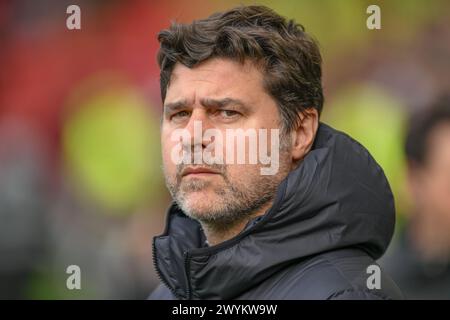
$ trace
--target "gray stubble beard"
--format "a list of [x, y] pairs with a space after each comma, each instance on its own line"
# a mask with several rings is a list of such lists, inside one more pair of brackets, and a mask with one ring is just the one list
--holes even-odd
[[[182, 211], [189, 217], [198, 221], [203, 225], [207, 225], [217, 230], [225, 230], [232, 227], [243, 221], [247, 220], [274, 199], [279, 185], [289, 172], [291, 168], [287, 163], [280, 161], [279, 171], [276, 175], [268, 176], [260, 175], [260, 179], [254, 176], [246, 185], [237, 181], [232, 183], [229, 179], [226, 165], [208, 165], [208, 167], [219, 172], [225, 183], [225, 187], [222, 189], [213, 185], [213, 190], [218, 196], [219, 201], [208, 206], [208, 210], [199, 210], [187, 204], [186, 198], [190, 192], [200, 191], [211, 186], [212, 182], [194, 178], [192, 178], [187, 181], [182, 181], [181, 173], [185, 166], [182, 164], [177, 166], [176, 179], [172, 179], [164, 172], [168, 189], [172, 197]], [[289, 138], [280, 146], [280, 159], [289, 155], [290, 145]]]

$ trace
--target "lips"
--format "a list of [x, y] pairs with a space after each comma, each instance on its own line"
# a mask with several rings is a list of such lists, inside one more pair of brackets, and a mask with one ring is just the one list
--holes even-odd
[[218, 174], [220, 173], [216, 171], [208, 168], [202, 167], [186, 167], [182, 172], [182, 177], [189, 175], [199, 175], [214, 174]]

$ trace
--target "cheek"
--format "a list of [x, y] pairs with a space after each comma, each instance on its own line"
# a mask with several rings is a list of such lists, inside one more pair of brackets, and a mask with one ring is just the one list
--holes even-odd
[[441, 176], [435, 183], [433, 191], [434, 195], [432, 199], [435, 203], [435, 204], [441, 212], [445, 213], [446, 215], [450, 217], [450, 185], [448, 181], [444, 178], [442, 174], [441, 175]]
[[261, 173], [260, 168], [262, 167], [258, 164], [237, 164], [233, 165], [227, 165], [227, 177], [231, 184], [236, 184], [250, 186], [253, 184], [258, 183], [259, 179], [261, 179]]
[[429, 174], [424, 182], [422, 186], [418, 191], [418, 194], [425, 211], [431, 215], [448, 215], [450, 218], [450, 190], [448, 184], [444, 179], [442, 174]]
[[430, 203], [448, 196], [448, 191], [444, 189], [445, 185], [445, 182], [442, 178], [442, 174], [431, 174], [427, 177], [426, 186], [426, 196], [430, 199]]
[[172, 141], [171, 142], [170, 135], [163, 132], [161, 136], [162, 161], [166, 171], [170, 173], [175, 171], [176, 165], [173, 161], [172, 158], [172, 150], [176, 147], [177, 143]]

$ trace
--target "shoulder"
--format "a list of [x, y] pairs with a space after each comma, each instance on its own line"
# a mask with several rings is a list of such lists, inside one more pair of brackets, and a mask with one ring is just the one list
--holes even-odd
[[[258, 287], [259, 295], [263, 292], [269, 292], [268, 299], [315, 299], [319, 300], [330, 299], [403, 299], [402, 294], [396, 285], [384, 272], [369, 255], [360, 250], [346, 249], [321, 254], [304, 260], [298, 263], [291, 265], [267, 280]], [[375, 287], [367, 285], [375, 280]]]

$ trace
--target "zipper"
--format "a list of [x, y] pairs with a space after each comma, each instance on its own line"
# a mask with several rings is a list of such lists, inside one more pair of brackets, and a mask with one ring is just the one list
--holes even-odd
[[185, 268], [187, 284], [187, 300], [191, 300], [191, 296], [192, 290], [191, 291], [190, 273], [190, 258], [189, 251], [185, 251], [184, 256], [185, 254]]

